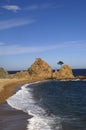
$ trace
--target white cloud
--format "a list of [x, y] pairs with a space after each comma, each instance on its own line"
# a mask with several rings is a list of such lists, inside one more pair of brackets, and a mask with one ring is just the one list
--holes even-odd
[[79, 50], [83, 49], [81, 50], [86, 50], [86, 40], [81, 40], [77, 41], [72, 41], [64, 42], [64, 46], [65, 44], [66, 46], [71, 48], [69, 49], [73, 48], [74, 49], [81, 49]]
[[16, 54], [29, 53], [33, 53], [45, 51], [50, 50], [54, 47], [51, 46], [46, 47], [40, 46], [31, 46], [33, 47], [29, 46], [31, 47], [28, 46], [24, 47], [26, 46], [14, 45], [4, 45], [0, 47], [0, 55], [5, 55]]
[[22, 9], [17, 5], [5, 5], [1, 7], [4, 8], [4, 9], [16, 12], [17, 11]]
[[33, 23], [34, 21], [35, 23], [35, 20], [29, 19], [9, 19], [11, 20], [0, 21], [0, 30], [3, 29], [13, 28], [14, 27], [21, 26]]
[[26, 7], [25, 6], [25, 10], [31, 11], [36, 10], [44, 9], [53, 8], [51, 9], [56, 8], [60, 8], [64, 6], [62, 5], [57, 5], [53, 3], [43, 3], [45, 4], [40, 4], [30, 5]]
[[36, 4], [28, 5], [27, 7], [23, 8], [19, 7], [21, 6], [15, 5], [5, 5], [1, 6], [1, 8], [11, 11], [16, 12], [20, 10], [26, 10], [30, 11], [43, 9], [54, 8], [60, 8], [64, 6], [62, 5], [58, 5], [54, 3], [43, 3], [41, 4]]
[[56, 51], [61, 50], [62, 52], [62, 49], [67, 49], [71, 51], [71, 49], [74, 50], [76, 50], [76, 53], [78, 50], [78, 52], [82, 51], [86, 51], [86, 41], [80, 41], [82, 42], [78, 41], [80, 42], [76, 41], [69, 41], [71, 42], [67, 42], [59, 44], [55, 44], [43, 46], [28, 46], [14, 45], [5, 45], [5, 44], [1, 46], [0, 47], [0, 55], [14, 55], [19, 54], [34, 53], [43, 52], [51, 50], [58, 50]]
[[50, 8], [50, 4], [42, 4], [38, 5], [30, 5], [25, 8], [27, 10], [31, 11], [32, 10], [36, 10], [43, 9]]

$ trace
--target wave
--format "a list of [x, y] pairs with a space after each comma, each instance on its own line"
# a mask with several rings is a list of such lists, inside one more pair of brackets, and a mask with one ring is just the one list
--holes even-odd
[[[34, 116], [34, 118], [31, 118], [29, 121], [28, 119], [29, 123], [27, 127], [28, 129], [29, 130], [62, 130], [61, 120], [58, 116], [57, 121], [55, 117], [46, 117], [46, 115], [43, 119], [43, 117]], [[56, 124], [57, 124], [57, 125], [56, 126]]]
[[66, 81], [64, 82], [73, 81], [82, 81], [84, 80], [76, 79], [63, 79], [61, 80], [57, 80], [60, 81]]
[[[21, 110], [29, 114], [30, 115], [32, 115], [32, 118], [30, 119], [28, 119], [28, 123], [27, 128], [29, 130], [55, 130], [53, 129], [58, 130], [62, 130], [61, 122], [61, 118], [60, 117], [56, 117], [53, 115], [50, 116], [48, 115], [47, 114], [46, 110], [45, 110], [38, 105], [40, 104], [36, 103], [38, 102], [34, 100], [33, 95], [33, 91], [29, 86], [39, 83], [40, 83], [40, 81], [38, 82], [32, 83], [23, 85], [19, 91], [15, 94], [9, 98], [7, 99], [7, 103], [12, 107], [16, 109]], [[56, 127], [54, 126], [56, 121], [57, 124]]]

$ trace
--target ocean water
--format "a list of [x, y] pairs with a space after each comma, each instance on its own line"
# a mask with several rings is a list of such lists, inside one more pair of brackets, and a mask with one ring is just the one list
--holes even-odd
[[37, 82], [29, 84], [25, 84], [24, 86], [20, 87], [22, 88], [11, 97], [7, 99], [7, 103], [12, 107], [18, 110], [21, 110], [28, 114], [32, 116], [28, 121], [26, 130], [86, 130], [86, 80], [82, 81], [66, 81], [48, 80], [50, 81]]
[[14, 74], [18, 72], [20, 72], [20, 70], [11, 70], [13, 71], [8, 71], [9, 74]]
[[86, 76], [86, 69], [74, 69], [72, 70], [75, 77], [76, 76], [80, 76], [78, 75], [82, 76]]

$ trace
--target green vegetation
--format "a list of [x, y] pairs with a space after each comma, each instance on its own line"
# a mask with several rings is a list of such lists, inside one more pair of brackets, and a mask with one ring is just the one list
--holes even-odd
[[64, 63], [63, 61], [59, 61], [57, 64], [62, 66]]

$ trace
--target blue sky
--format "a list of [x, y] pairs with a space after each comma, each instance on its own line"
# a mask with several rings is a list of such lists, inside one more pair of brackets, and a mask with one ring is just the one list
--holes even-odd
[[2, 0], [4, 1], [0, 1], [0, 66], [3, 67], [8, 70], [19, 70], [26, 69], [34, 62], [35, 58], [39, 57], [48, 62], [52, 68], [58, 68], [57, 61], [61, 60], [66, 64], [70, 65], [73, 68], [86, 68], [86, 0]]

